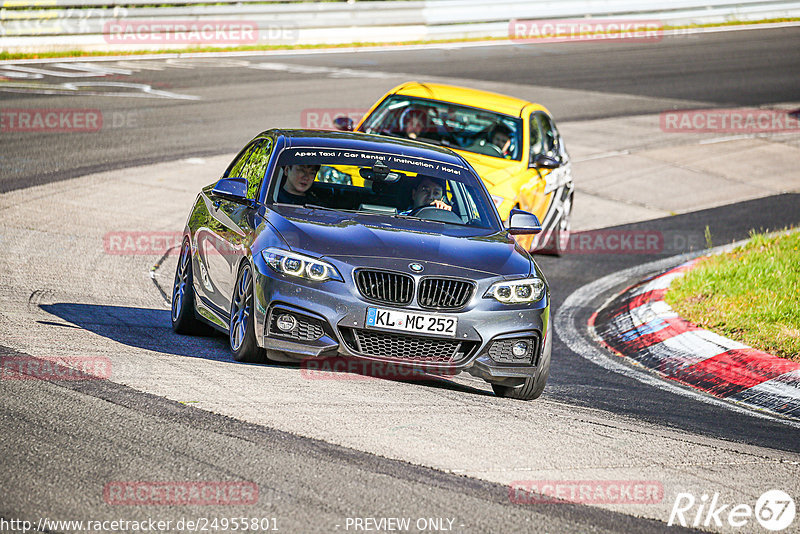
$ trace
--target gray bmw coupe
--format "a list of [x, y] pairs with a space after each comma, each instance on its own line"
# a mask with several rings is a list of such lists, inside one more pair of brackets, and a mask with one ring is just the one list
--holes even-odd
[[172, 295], [172, 326], [177, 333], [196, 334], [214, 328], [228, 334], [233, 357], [241, 362], [290, 361], [306, 362], [337, 357], [417, 369], [436, 375], [466, 371], [489, 382], [497, 395], [527, 400], [540, 397], [548, 377], [551, 353], [549, 291], [544, 277], [530, 254], [516, 243], [514, 235], [541, 231], [534, 215], [514, 209], [505, 228], [483, 183], [463, 157], [443, 147], [364, 134], [299, 130], [269, 130], [257, 136], [238, 154], [219, 181], [204, 188], [197, 197], [186, 224]]

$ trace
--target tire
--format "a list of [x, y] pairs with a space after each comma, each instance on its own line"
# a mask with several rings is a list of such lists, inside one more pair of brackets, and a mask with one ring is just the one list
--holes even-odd
[[266, 351], [257, 345], [255, 332], [253, 280], [252, 268], [246, 260], [240, 267], [231, 301], [231, 309], [229, 327], [229, 344], [235, 361], [247, 363], [264, 363], [266, 359]]
[[527, 378], [522, 386], [514, 387], [492, 384], [492, 388], [496, 396], [501, 397], [528, 401], [536, 399], [541, 396], [547, 382], [549, 375], [552, 346], [550, 345], [551, 341], [552, 331], [549, 329], [544, 349], [542, 353], [542, 360], [541, 367], [536, 376]]
[[194, 292], [190, 242], [188, 238], [183, 241], [176, 271], [173, 287], [171, 307], [171, 322], [173, 330], [178, 334], [189, 335], [210, 335], [214, 329], [197, 319], [195, 314], [194, 303], [195, 296]]
[[268, 348], [265, 352], [266, 361], [274, 363], [301, 363], [297, 358], [292, 358], [282, 351], [274, 350], [270, 350]]
[[571, 227], [571, 216], [573, 201], [573, 196], [571, 195], [565, 200], [565, 204], [562, 217], [560, 219], [555, 232], [554, 255], [558, 256], [562, 256], [567, 248]]
[[534, 377], [529, 377], [522, 386], [516, 387], [512, 387], [495, 384], [492, 384], [492, 388], [496, 396], [501, 397], [528, 401], [536, 399], [541, 396], [547, 381], [549, 374], [549, 360], [545, 367]]

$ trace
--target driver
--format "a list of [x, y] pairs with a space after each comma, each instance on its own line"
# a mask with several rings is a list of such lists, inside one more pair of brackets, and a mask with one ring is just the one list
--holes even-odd
[[508, 156], [511, 143], [512, 135], [513, 135], [511, 129], [503, 123], [497, 123], [489, 133], [488, 139], [490, 143], [498, 147], [504, 156]]
[[277, 203], [294, 204], [318, 203], [316, 197], [309, 191], [321, 166], [319, 165], [289, 165], [284, 168], [285, 181], [278, 193], [277, 199]]
[[411, 198], [412, 200], [412, 207], [400, 214], [407, 215], [418, 208], [429, 206], [449, 211], [452, 211], [452, 207], [443, 201], [445, 187], [444, 180], [428, 176], [419, 175], [420, 180], [412, 190]]

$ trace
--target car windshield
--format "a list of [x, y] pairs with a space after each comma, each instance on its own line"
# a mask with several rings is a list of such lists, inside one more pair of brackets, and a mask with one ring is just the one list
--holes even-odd
[[461, 150], [499, 158], [521, 160], [521, 145], [522, 121], [518, 118], [486, 110], [439, 101], [397, 95], [393, 95], [385, 99], [370, 115], [359, 129], [366, 133], [408, 138]]
[[490, 199], [473, 171], [462, 164], [426, 158], [363, 150], [292, 147], [281, 153], [267, 193], [267, 202], [273, 204], [294, 204], [319, 209], [325, 209], [388, 217], [422, 219], [439, 223], [499, 229], [499, 222]]

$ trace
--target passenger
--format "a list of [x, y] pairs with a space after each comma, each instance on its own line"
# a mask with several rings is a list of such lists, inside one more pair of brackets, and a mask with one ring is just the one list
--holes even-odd
[[427, 113], [423, 110], [409, 105], [402, 113], [399, 120], [399, 124], [402, 134], [411, 139], [417, 139], [422, 133], [427, 131], [429, 127]]
[[445, 189], [445, 184], [444, 180], [427, 176], [419, 176], [420, 182], [413, 188], [411, 196], [412, 202], [412, 206], [401, 214], [406, 215], [418, 208], [429, 206], [449, 211], [452, 211], [452, 207], [443, 200]]
[[289, 165], [284, 167], [284, 182], [278, 193], [277, 203], [296, 204], [302, 205], [308, 203], [318, 203], [318, 199], [309, 191], [321, 166], [319, 165]]

